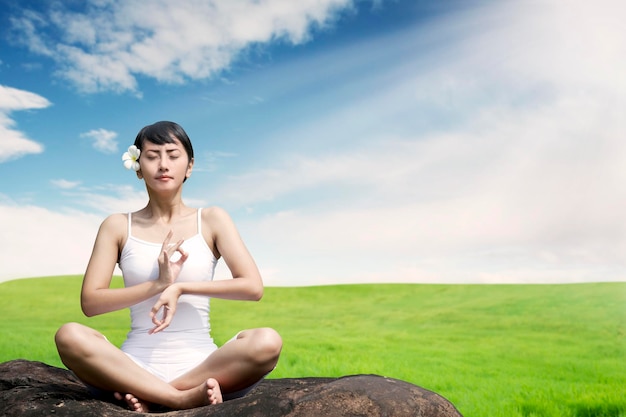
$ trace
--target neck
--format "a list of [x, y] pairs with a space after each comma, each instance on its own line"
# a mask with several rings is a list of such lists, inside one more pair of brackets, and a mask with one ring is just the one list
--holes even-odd
[[147, 216], [156, 219], [160, 219], [167, 223], [171, 221], [172, 218], [181, 216], [183, 214], [189, 209], [183, 202], [179, 195], [174, 198], [169, 199], [159, 198], [155, 198], [155, 196], [150, 196], [150, 200], [144, 210]]

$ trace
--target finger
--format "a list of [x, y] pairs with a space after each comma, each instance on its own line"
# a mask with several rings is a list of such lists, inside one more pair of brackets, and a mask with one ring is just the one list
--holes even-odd
[[173, 230], [170, 230], [165, 239], [162, 245], [162, 250], [166, 250], [168, 248], [169, 244], [170, 241], [173, 235]]
[[158, 331], [159, 328], [163, 325], [163, 321], [159, 319], [157, 314], [153, 314], [151, 311], [152, 321], [155, 326], [155, 327], [150, 330], [148, 334], [152, 334]]
[[153, 318], [153, 322], [156, 326], [148, 332], [151, 334], [157, 333], [168, 327], [170, 324], [174, 313], [172, 309], [165, 304], [163, 307], [163, 320], [159, 320], [155, 321]]
[[170, 255], [174, 253], [179, 250], [181, 246], [184, 242], [184, 239], [181, 239], [175, 244], [170, 245], [167, 249]]
[[159, 257], [159, 262], [163, 265], [168, 265], [170, 257], [170, 256], [168, 253], [167, 249], [163, 249]]
[[152, 335], [162, 331], [167, 326], [161, 325], [159, 326], [157, 326], [150, 330], [148, 333]]
[[161, 325], [162, 329], [168, 327], [170, 324], [172, 320], [174, 313], [174, 308], [170, 307], [167, 305], [164, 306], [163, 316], [163, 320]]
[[154, 323], [154, 320], [158, 320], [158, 316], [157, 314], [159, 310], [163, 307], [165, 303], [159, 299], [153, 306], [150, 311], [150, 316]]
[[188, 252], [185, 251], [181, 248], [179, 248], [178, 251], [181, 255], [179, 259], [176, 263], [180, 265], [182, 265], [187, 259], [189, 255]]

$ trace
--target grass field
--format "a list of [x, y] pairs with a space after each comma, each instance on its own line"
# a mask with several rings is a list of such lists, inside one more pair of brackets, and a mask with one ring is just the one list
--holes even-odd
[[[626, 417], [626, 282], [565, 285], [364, 285], [281, 288], [267, 288], [264, 299], [258, 303], [212, 300], [212, 324], [214, 337], [219, 345], [243, 328], [268, 326], [276, 328], [284, 338], [284, 350], [273, 378], [312, 376], [336, 376], [365, 373], [377, 374], [405, 380], [439, 393], [454, 403], [464, 417]], [[58, 277], [11, 281], [0, 284], [0, 302], [3, 319], [0, 323], [0, 362], [21, 358], [41, 361], [61, 367], [53, 342], [54, 331], [65, 321], [79, 321], [100, 330], [116, 345], [121, 343], [128, 329], [128, 311], [121, 311], [99, 317], [85, 318], [79, 308], [80, 277]]]

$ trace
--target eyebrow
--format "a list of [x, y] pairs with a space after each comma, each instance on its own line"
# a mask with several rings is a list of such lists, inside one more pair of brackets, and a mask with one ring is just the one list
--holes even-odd
[[[179, 151], [183, 152], [182, 151], [180, 148], [172, 148], [164, 150], [168, 153]], [[146, 149], [145, 152], [147, 153], [151, 152], [156, 153], [160, 153], [160, 150], [158, 149]]]

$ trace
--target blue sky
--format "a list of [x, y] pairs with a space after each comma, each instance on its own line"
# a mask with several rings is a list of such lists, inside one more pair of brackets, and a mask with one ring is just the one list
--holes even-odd
[[0, 279], [83, 273], [99, 223], [110, 213], [138, 210], [147, 202], [142, 183], [122, 167], [121, 156], [140, 128], [157, 120], [174, 120], [184, 127], [194, 143], [196, 158], [193, 176], [185, 185], [185, 201], [192, 206], [220, 205], [232, 214], [268, 285], [307, 285], [364, 282], [467, 283], [552, 283], [626, 280], [626, 222], [622, 221], [626, 198], [624, 119], [626, 108], [626, 5], [618, 0], [388, 1], [195, 0], [128, 2], [116, 0], [53, 2], [0, 0], [0, 213], [2, 240]]

